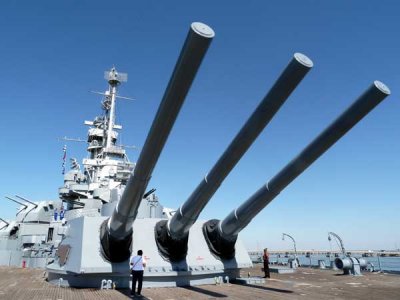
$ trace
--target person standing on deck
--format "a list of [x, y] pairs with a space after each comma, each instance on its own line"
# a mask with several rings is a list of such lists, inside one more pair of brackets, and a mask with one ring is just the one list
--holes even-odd
[[268, 248], [266, 248], [265, 247], [263, 256], [264, 270], [265, 274], [264, 278], [270, 278], [269, 261], [269, 257]]
[[59, 216], [61, 221], [62, 221], [64, 217], [64, 212], [65, 214], [63, 206], [61, 206], [60, 211], [60, 212]]
[[57, 221], [58, 216], [58, 212], [57, 208], [55, 208], [54, 213], [54, 220]]
[[138, 282], [138, 295], [140, 296], [141, 294], [143, 278], [144, 269], [146, 265], [146, 261], [144, 257], [143, 256], [143, 252], [142, 250], [138, 250], [136, 256], [132, 256], [130, 259], [130, 266], [132, 277], [132, 284], [131, 295], [135, 295], [136, 285], [137, 280]]

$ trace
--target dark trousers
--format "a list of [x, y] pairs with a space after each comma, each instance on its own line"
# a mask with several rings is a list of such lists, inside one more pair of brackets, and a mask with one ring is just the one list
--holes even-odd
[[269, 262], [268, 260], [266, 261], [264, 261], [264, 268], [265, 278], [270, 278]]
[[142, 289], [143, 275], [144, 271], [136, 271], [132, 270], [131, 272], [132, 276], [132, 288], [131, 292], [132, 294], [135, 292], [136, 288], [136, 283], [138, 280], [138, 293], [140, 294]]

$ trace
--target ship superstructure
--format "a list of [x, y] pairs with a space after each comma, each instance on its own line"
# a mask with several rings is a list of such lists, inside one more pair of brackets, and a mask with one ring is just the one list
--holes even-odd
[[127, 156], [126, 151], [122, 145], [117, 145], [118, 131], [122, 129], [122, 126], [115, 123], [115, 110], [117, 95], [117, 87], [123, 82], [127, 80], [127, 74], [123, 73], [118, 73], [116, 69], [112, 68], [109, 72], [105, 72], [105, 77], [109, 84], [108, 90], [101, 94], [104, 96], [102, 103], [103, 115], [95, 117], [94, 121], [85, 121], [85, 125], [90, 126], [87, 138], [88, 148], [87, 146], [88, 157], [82, 160], [82, 169], [75, 159], [71, 159], [71, 170], [64, 175], [64, 185], [59, 190], [60, 198], [64, 200], [68, 205], [68, 209], [80, 209], [84, 205], [86, 209], [100, 209], [102, 204], [110, 202], [110, 190], [114, 189], [121, 188], [125, 185], [134, 168], [134, 164], [130, 162]]
[[[86, 140], [77, 140], [86, 142], [88, 155], [83, 159], [80, 165], [76, 158], [71, 158], [71, 168], [64, 175], [64, 184], [59, 189], [59, 199], [34, 202], [16, 194], [15, 198], [6, 196], [7, 199], [19, 205], [16, 215], [15, 220], [6, 220], [0, 219], [0, 265], [7, 265], [44, 268], [53, 261], [57, 254], [58, 246], [63, 239], [67, 230], [69, 221], [84, 216], [97, 217], [113, 208], [114, 204], [110, 203], [112, 191], [116, 200], [122, 192], [135, 166], [128, 158], [125, 148], [130, 147], [118, 144], [118, 131], [123, 129], [121, 125], [116, 124], [116, 99], [132, 99], [118, 95], [118, 86], [123, 82], [127, 82], [127, 74], [118, 72], [114, 66], [110, 71], [105, 71], [104, 76], [108, 83], [108, 88], [104, 93], [94, 92], [103, 96], [101, 103], [103, 114], [94, 118], [94, 120], [83, 122], [89, 127]], [[168, 210], [164, 212], [152, 188], [145, 196], [145, 200], [140, 208], [139, 217], [167, 217], [171, 215]], [[76, 139], [63, 138], [68, 141], [76, 141]]]

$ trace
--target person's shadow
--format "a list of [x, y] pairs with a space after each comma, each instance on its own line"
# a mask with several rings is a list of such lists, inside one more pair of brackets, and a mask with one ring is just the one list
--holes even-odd
[[131, 299], [135, 299], [150, 300], [150, 298], [145, 297], [147, 296], [141, 295], [140, 296], [136, 294], [135, 295], [131, 295], [131, 293], [130, 289], [121, 289], [117, 291]]
[[142, 295], [132, 295], [134, 296], [130, 296], [130, 298], [135, 299], [151, 300], [149, 299], [151, 298], [148, 298]]

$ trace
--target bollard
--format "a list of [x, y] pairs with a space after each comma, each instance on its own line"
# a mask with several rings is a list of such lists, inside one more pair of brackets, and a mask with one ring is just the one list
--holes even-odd
[[320, 269], [326, 269], [325, 260], [318, 260], [318, 265]]
[[335, 270], [339, 270], [336, 266], [335, 262], [336, 261], [332, 260], [330, 262], [331, 269], [337, 271]]
[[107, 283], [106, 289], [107, 287], [107, 289], [111, 289], [112, 287], [112, 280], [108, 280]]
[[107, 281], [108, 280], [104, 279], [101, 281], [101, 285], [100, 289], [106, 289], [107, 285]]
[[293, 269], [297, 269], [299, 265], [298, 260], [297, 258], [290, 258], [288, 261], [289, 268]]

